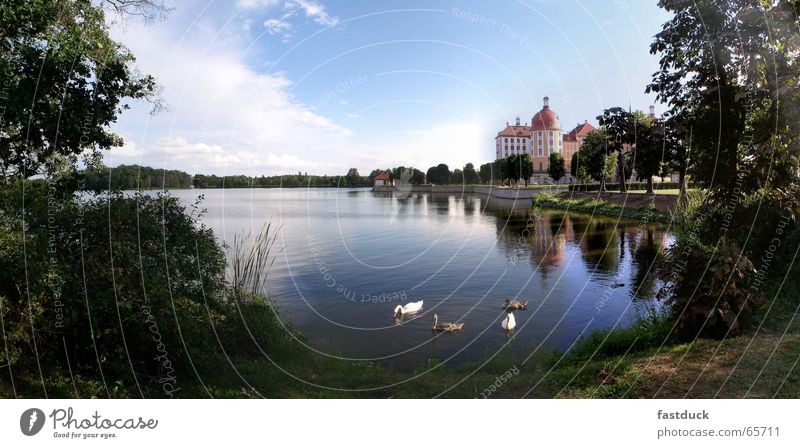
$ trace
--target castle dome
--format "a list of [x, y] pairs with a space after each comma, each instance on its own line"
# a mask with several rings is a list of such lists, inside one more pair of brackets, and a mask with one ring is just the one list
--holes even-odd
[[533, 116], [531, 123], [532, 131], [553, 130], [561, 130], [558, 115], [549, 108], [549, 98], [544, 96], [543, 102], [544, 100], [543, 108]]

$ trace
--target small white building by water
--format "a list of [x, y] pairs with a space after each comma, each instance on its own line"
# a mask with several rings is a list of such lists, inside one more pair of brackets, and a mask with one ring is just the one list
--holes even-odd
[[392, 182], [390, 177], [387, 173], [383, 172], [381, 172], [381, 173], [375, 176], [374, 179], [374, 187], [385, 186], [391, 186]]

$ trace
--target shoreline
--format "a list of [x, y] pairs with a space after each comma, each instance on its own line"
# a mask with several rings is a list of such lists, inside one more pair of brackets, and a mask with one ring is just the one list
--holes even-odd
[[559, 186], [553, 185], [534, 185], [526, 187], [522, 186], [518, 187], [505, 187], [490, 185], [437, 185], [428, 184], [424, 185], [390, 186], [374, 186], [371, 191], [378, 193], [420, 193], [463, 194], [475, 194], [497, 199], [518, 200], [523, 199], [527, 200], [542, 194], [553, 194], [567, 192], [568, 185]]
[[554, 195], [550, 194], [535, 196], [532, 200], [533, 206], [558, 209], [621, 218], [633, 219], [645, 222], [654, 222], [668, 225], [672, 220], [672, 214], [677, 203], [678, 195], [653, 195], [641, 193], [595, 193], [563, 192]]

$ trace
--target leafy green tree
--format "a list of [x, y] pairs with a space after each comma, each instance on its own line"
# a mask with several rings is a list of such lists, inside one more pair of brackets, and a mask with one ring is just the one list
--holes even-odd
[[[797, 172], [800, 143], [800, 44], [796, 37], [800, 20], [797, 1], [721, 0], [661, 0], [658, 5], [668, 12], [670, 17], [652, 42], [651, 53], [659, 55], [659, 66], [645, 92], [656, 92], [657, 99], [668, 106], [665, 139], [668, 150], [672, 152], [684, 186], [686, 169], [693, 180], [708, 190], [709, 196], [699, 200], [692, 194], [682, 193], [677, 242], [670, 250], [670, 256], [681, 260], [683, 268], [665, 287], [675, 310], [680, 310], [676, 331], [683, 338], [692, 339], [702, 334], [724, 337], [740, 331], [742, 318], [759, 302], [760, 292], [754, 289], [751, 280], [760, 273], [750, 260], [762, 257], [769, 244], [751, 231], [754, 224], [774, 223], [781, 216], [788, 216], [797, 223], [800, 201]], [[736, 207], [735, 213], [730, 213], [727, 203]], [[729, 225], [720, 226], [727, 218]]]
[[557, 152], [552, 152], [549, 157], [549, 162], [548, 173], [551, 178], [557, 183], [565, 176], [566, 172], [565, 166], [565, 162], [561, 154]]
[[436, 167], [434, 166], [429, 168], [426, 173], [426, 182], [430, 184], [433, 184], [437, 182], [435, 182], [436, 176]]
[[494, 161], [492, 165], [493, 167], [494, 179], [501, 182], [499, 183], [504, 186], [506, 180], [509, 178], [508, 158], [501, 158]]
[[346, 186], [353, 187], [362, 186], [361, 177], [358, 172], [357, 168], [350, 168], [347, 173], [345, 177]]
[[168, 170], [136, 165], [122, 165], [111, 168], [100, 165], [83, 171], [79, 173], [85, 180], [84, 185], [85, 189], [93, 191], [117, 190], [153, 189], [188, 188], [193, 186], [192, 177], [187, 173], [177, 170]]
[[636, 129], [636, 142], [634, 146], [634, 162], [638, 181], [645, 180], [647, 193], [653, 194], [653, 177], [660, 173], [663, 163], [668, 160], [664, 142], [664, 132], [665, 128], [662, 120], [655, 120], [646, 116], [638, 117], [638, 123]]
[[610, 153], [605, 155], [603, 159], [602, 179], [607, 180], [612, 178], [616, 175], [618, 175], [618, 157], [616, 153]]
[[521, 177], [521, 165], [519, 155], [515, 154], [510, 154], [505, 160], [507, 178], [516, 185]]
[[452, 174], [449, 168], [446, 164], [441, 164], [429, 168], [426, 174], [427, 182], [439, 185], [444, 185], [450, 183], [452, 178]]
[[617, 159], [617, 173], [619, 180], [620, 192], [627, 192], [624, 153], [626, 148], [634, 144], [636, 139], [635, 120], [634, 114], [619, 107], [613, 107], [604, 110], [602, 114], [597, 117], [599, 124], [604, 128], [605, 132], [609, 139], [609, 148], [616, 153]]
[[660, 164], [658, 176], [659, 176], [662, 182], [664, 182], [667, 177], [670, 176], [671, 172], [670, 170], [671, 164], [669, 161], [665, 160]]
[[[82, 1], [13, 1], [0, 3], [0, 16], [3, 24], [0, 28], [0, 72], [5, 86], [10, 86], [8, 99], [4, 100], [4, 112], [0, 127], [0, 176], [19, 176], [26, 178], [39, 174], [52, 174], [77, 165], [80, 155], [86, 156], [85, 161], [90, 164], [97, 163], [103, 150], [121, 146], [123, 139], [108, 128], [134, 100], [147, 100], [159, 108], [158, 91], [154, 78], [148, 75], [140, 75], [134, 67], [134, 55], [110, 36], [109, 23], [102, 5], [96, 2]], [[158, 5], [143, 1], [138, 5], [129, 5], [129, 11], [147, 12], [146, 8]]]
[[686, 179], [689, 166], [689, 147], [692, 137], [692, 129], [691, 118], [687, 117], [682, 113], [678, 113], [669, 117], [665, 120], [663, 131], [663, 137], [664, 149], [667, 154], [669, 168], [678, 172], [678, 178], [680, 196], [685, 198], [686, 190]]
[[575, 151], [572, 155], [571, 159], [570, 168], [570, 173], [572, 177], [572, 178], [577, 179], [578, 177], [578, 171], [580, 163], [580, 153], [579, 151]]
[[533, 163], [531, 158], [529, 154], [523, 153], [518, 156], [519, 158], [520, 175], [523, 180], [527, 188], [529, 180], [533, 174]]
[[449, 183], [454, 184], [461, 184], [465, 183], [465, 177], [463, 171], [459, 169], [454, 169], [452, 173], [451, 172], [451, 177]]
[[449, 167], [445, 164], [440, 164], [436, 166], [434, 171], [435, 181], [434, 183], [443, 185], [448, 184], [452, 176], [452, 174], [449, 169]]
[[490, 163], [486, 163], [481, 165], [479, 171], [479, 176], [482, 184], [491, 184], [493, 180], [493, 165], [490, 161]]
[[480, 179], [472, 163], [468, 163], [463, 167], [464, 182], [467, 184], [474, 184], [479, 183]]
[[414, 168], [413, 167], [411, 179], [411, 183], [415, 185], [420, 185], [424, 183], [425, 181], [425, 173], [424, 173], [418, 169]]
[[617, 161], [614, 151], [609, 149], [609, 139], [602, 127], [588, 134], [585, 138], [579, 150], [580, 154], [579, 158], [586, 170], [586, 175], [591, 178], [600, 183], [600, 191], [606, 191], [605, 184], [607, 179], [615, 174], [617, 166]]
[[403, 166], [399, 166], [397, 167], [386, 171], [390, 176], [391, 179], [395, 181], [399, 180], [403, 177], [403, 173], [406, 169], [407, 168]]
[[712, 194], [722, 199], [734, 191], [756, 191], [764, 185], [774, 186], [785, 202], [795, 202], [794, 194], [779, 193], [796, 183], [797, 156], [800, 151], [800, 84], [789, 80], [800, 79], [800, 67], [797, 62], [800, 48], [796, 35], [800, 20], [797, 2], [784, 0], [766, 2], [755, 0], [704, 0], [689, 4], [676, 0], [661, 0], [658, 5], [672, 15], [651, 43], [651, 53], [659, 55], [659, 67], [646, 91], [656, 93], [659, 100], [669, 105], [668, 114], [681, 123], [673, 127], [685, 143], [691, 138], [691, 163], [689, 170], [693, 180], [711, 189]]

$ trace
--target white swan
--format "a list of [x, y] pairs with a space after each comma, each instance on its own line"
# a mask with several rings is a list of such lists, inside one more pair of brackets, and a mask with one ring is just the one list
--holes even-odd
[[506, 318], [501, 322], [501, 325], [504, 330], [509, 331], [514, 329], [516, 325], [515, 319], [513, 313], [508, 313]]
[[407, 314], [415, 313], [421, 310], [423, 305], [423, 300], [415, 302], [411, 302], [403, 306], [399, 305], [394, 309], [394, 316], [401, 316]]

